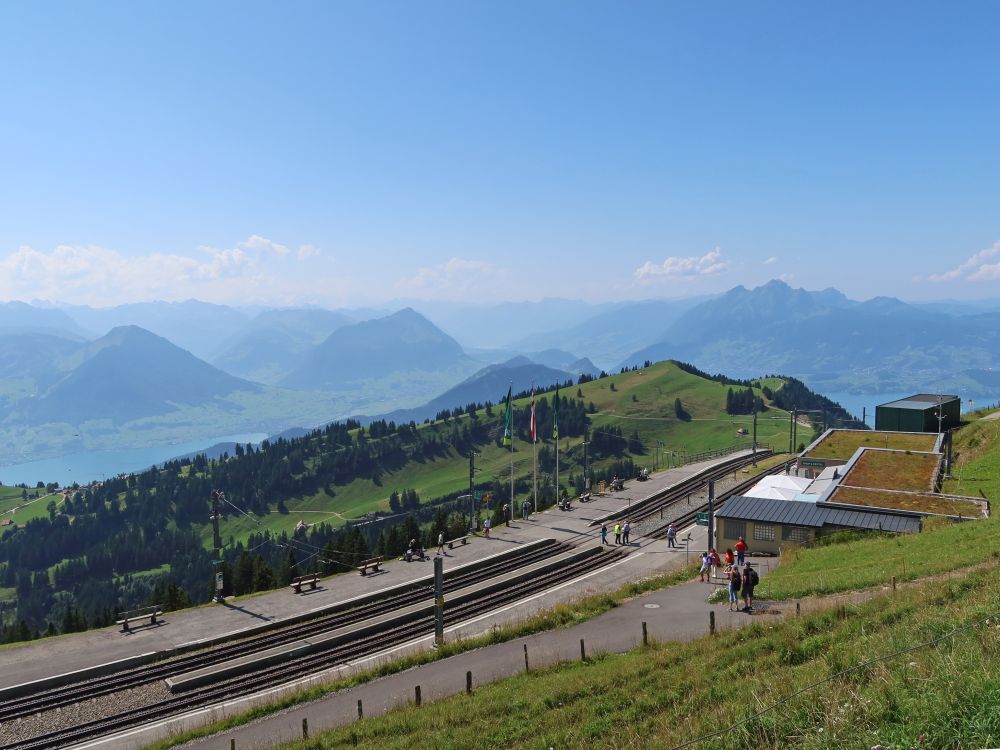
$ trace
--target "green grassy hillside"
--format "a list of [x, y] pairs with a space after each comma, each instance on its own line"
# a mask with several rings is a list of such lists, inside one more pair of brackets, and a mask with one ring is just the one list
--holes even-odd
[[[619, 427], [627, 438], [637, 432], [644, 450], [624, 453], [642, 467], [681, 461], [685, 455], [742, 444], [750, 448], [751, 436], [738, 436], [736, 430], [741, 427], [752, 433], [752, 416], [729, 416], [724, 409], [730, 386], [686, 372], [669, 360], [641, 369], [603, 378], [559, 391], [563, 397], [580, 398], [597, 409], [590, 417], [591, 432]], [[413, 488], [424, 501], [468, 488], [468, 456], [452, 450], [443, 455], [383, 472], [378, 483], [366, 478], [333, 487], [333, 497], [324, 489], [310, 496], [286, 498], [287, 513], [274, 513], [254, 519], [238, 515], [227, 516], [223, 529], [224, 538], [245, 539], [248, 534], [265, 529], [290, 531], [298, 521], [338, 523], [373, 510], [388, 511], [388, 496], [393, 489]], [[516, 478], [529, 478], [532, 473], [532, 445], [514, 436], [512, 452], [491, 443], [477, 448], [477, 482], [509, 481], [512, 459]], [[781, 451], [787, 444], [789, 414], [773, 407], [758, 417], [758, 442], [774, 444]], [[560, 483], [566, 488], [569, 474], [582, 472], [584, 460], [583, 436], [564, 437], [560, 442]], [[438, 421], [418, 427], [445, 436], [470, 416], [464, 415], [446, 422]], [[599, 470], [615, 461], [618, 456], [590, 457], [592, 468]], [[492, 418], [479, 411], [479, 419], [499, 421], [502, 409], [495, 406]], [[689, 418], [678, 419], [674, 406], [678, 397]], [[761, 383], [776, 391], [783, 381], [772, 378]], [[554, 473], [539, 471], [539, 485]], [[530, 399], [515, 400], [516, 407], [527, 408]], [[554, 447], [552, 441], [537, 444], [537, 450]], [[657, 440], [666, 447], [657, 455]], [[210, 530], [205, 528], [205, 540], [210, 543]]]

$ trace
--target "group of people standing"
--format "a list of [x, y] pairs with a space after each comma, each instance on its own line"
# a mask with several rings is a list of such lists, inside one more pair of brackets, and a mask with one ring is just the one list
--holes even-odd
[[718, 578], [719, 568], [723, 566], [723, 576], [726, 580], [729, 597], [730, 611], [735, 611], [733, 606], [738, 605], [741, 595], [744, 605], [739, 611], [753, 612], [753, 598], [754, 588], [759, 582], [759, 574], [746, 559], [747, 546], [741, 536], [736, 545], [736, 553], [730, 547], [725, 550], [724, 557], [720, 557], [716, 549], [710, 549], [703, 554], [699, 581], [711, 583], [714, 578]]
[[[623, 523], [619, 522], [614, 525], [615, 544], [624, 546], [630, 544], [629, 538], [631, 530], [631, 524], [628, 519]], [[608, 529], [607, 524], [602, 524], [600, 533], [602, 545], [608, 544], [607, 538], [608, 536]]]

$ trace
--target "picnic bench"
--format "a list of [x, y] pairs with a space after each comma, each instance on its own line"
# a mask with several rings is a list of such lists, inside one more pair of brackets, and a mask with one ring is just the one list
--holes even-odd
[[149, 618], [149, 624], [154, 625], [158, 624], [158, 617], [162, 616], [163, 612], [159, 605], [149, 605], [149, 606], [127, 611], [121, 613], [121, 618], [115, 623], [122, 626], [121, 632], [126, 633], [131, 633], [130, 622], [143, 619]]
[[290, 586], [296, 594], [301, 594], [303, 584], [308, 584], [310, 589], [316, 589], [319, 578], [318, 574], [310, 574], [308, 575], [298, 576], [293, 578]]
[[469, 535], [465, 535], [448, 541], [446, 543], [449, 549], [453, 549], [456, 544], [464, 545], [468, 543]]
[[383, 561], [383, 557], [380, 556], [362, 561], [358, 567], [359, 572], [363, 576], [367, 574], [369, 567], [373, 572], [378, 572], [380, 566]]

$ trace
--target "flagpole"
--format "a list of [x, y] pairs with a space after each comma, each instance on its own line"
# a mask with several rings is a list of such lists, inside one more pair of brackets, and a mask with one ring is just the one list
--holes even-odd
[[556, 451], [555, 488], [557, 504], [561, 501], [560, 493], [559, 476], [559, 443], [560, 437], [558, 419], [559, 395], [559, 387], [557, 382], [555, 397], [554, 421], [555, 445]]
[[[510, 455], [510, 492], [509, 513], [507, 517], [507, 526], [513, 518], [514, 506], [514, 446], [513, 437], [514, 433], [512, 411], [513, 407], [509, 395], [508, 408], [510, 415], [510, 446], [511, 450]], [[512, 390], [512, 381], [511, 383], [509, 393], [510, 394]]]
[[536, 428], [534, 406], [534, 388], [532, 385], [531, 418], [532, 456], [533, 458], [533, 503], [532, 510], [536, 512], [538, 508], [537, 491], [537, 481], [536, 438]]

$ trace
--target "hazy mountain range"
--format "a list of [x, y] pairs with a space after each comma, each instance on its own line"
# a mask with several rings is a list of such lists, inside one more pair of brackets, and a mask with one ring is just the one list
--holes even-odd
[[76, 451], [165, 443], [252, 431], [271, 434], [358, 414], [417, 420], [476, 401], [498, 401], [509, 385], [519, 390], [671, 357], [739, 377], [775, 373], [797, 376], [821, 391], [892, 391], [932, 389], [984, 396], [1000, 389], [1000, 303], [988, 301], [909, 304], [890, 297], [855, 302], [836, 290], [805, 291], [774, 280], [756, 289], [736, 288], [712, 298], [593, 305], [575, 299], [477, 306], [428, 302], [387, 310], [239, 309], [192, 300], [181, 303], [151, 302], [103, 309], [10, 302], [0, 306], [0, 443], [6, 463]]

